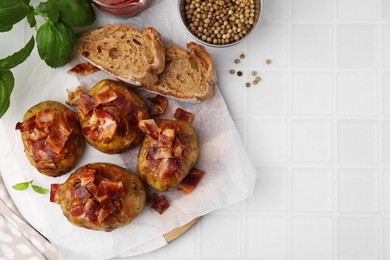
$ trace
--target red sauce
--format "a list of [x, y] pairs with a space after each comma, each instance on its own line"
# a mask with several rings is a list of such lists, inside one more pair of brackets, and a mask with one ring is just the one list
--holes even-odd
[[148, 7], [151, 1], [152, 0], [142, 0], [144, 1], [138, 0], [92, 0], [95, 5], [96, 6], [101, 10], [112, 14], [127, 17], [131, 17], [136, 15], [141, 12]]

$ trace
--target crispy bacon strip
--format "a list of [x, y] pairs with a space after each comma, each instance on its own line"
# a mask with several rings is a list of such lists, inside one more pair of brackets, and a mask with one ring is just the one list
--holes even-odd
[[149, 135], [154, 139], [157, 140], [158, 138], [159, 132], [159, 128], [154, 120], [155, 119], [148, 119], [144, 120], [141, 120], [138, 125], [138, 126], [141, 130], [143, 132]]
[[84, 115], [88, 115], [90, 111], [94, 108], [94, 101], [91, 96], [81, 91], [79, 99], [78, 107]]
[[80, 63], [76, 65], [67, 72], [70, 73], [74, 73], [80, 75], [87, 75], [93, 73], [100, 70], [98, 68], [90, 63], [86, 62], [84, 63]]
[[93, 100], [94, 104], [93, 106], [94, 108], [100, 105], [101, 104], [105, 104], [115, 100], [118, 96], [115, 91], [111, 88], [108, 88], [106, 91], [99, 93], [93, 96]]
[[95, 174], [96, 170], [95, 168], [86, 168], [82, 171], [78, 171], [76, 174], [76, 175], [81, 182], [81, 186], [85, 186], [89, 183], [90, 183], [94, 182], [95, 178]]
[[168, 201], [164, 195], [158, 195], [157, 193], [153, 193], [150, 199], [150, 206], [160, 214], [163, 214], [164, 211], [168, 209], [170, 205]]
[[159, 164], [157, 170], [153, 173], [158, 174], [157, 177], [160, 178], [164, 179], [169, 177], [170, 176], [179, 168], [175, 158], [164, 158], [159, 161]]
[[189, 194], [198, 184], [203, 177], [205, 173], [202, 171], [195, 168], [192, 168], [186, 177], [178, 184], [177, 189], [178, 190], [182, 192], [184, 194]]
[[60, 202], [60, 188], [61, 184], [51, 184], [50, 195], [50, 202], [56, 203], [59, 204]]
[[166, 97], [159, 95], [154, 96], [156, 97], [148, 97], [147, 100], [151, 102], [151, 107], [150, 105], [149, 111], [150, 115], [154, 116], [155, 115], [159, 115], [164, 113], [165, 112], [168, 105], [168, 101]]
[[124, 187], [122, 181], [116, 182], [111, 181], [107, 180], [102, 180], [98, 186], [99, 192], [99, 194], [106, 195], [110, 199], [115, 199], [119, 197], [121, 197], [125, 195], [125, 192]]
[[192, 123], [194, 119], [195, 115], [187, 111], [182, 109], [183, 108], [177, 108], [175, 112], [174, 117], [178, 120], [187, 121], [188, 123]]
[[175, 130], [171, 128], [166, 128], [161, 130], [159, 135], [158, 136], [157, 146], [160, 147], [171, 147], [175, 138]]
[[172, 149], [168, 147], [151, 147], [153, 148], [149, 148], [148, 151], [146, 158], [148, 160], [157, 160], [167, 158], [173, 158]]
[[116, 121], [114, 116], [110, 113], [104, 110], [94, 110], [91, 117], [88, 121], [89, 126], [82, 128], [83, 133], [91, 139], [97, 141], [103, 140], [105, 143], [109, 143], [115, 135], [118, 125]]

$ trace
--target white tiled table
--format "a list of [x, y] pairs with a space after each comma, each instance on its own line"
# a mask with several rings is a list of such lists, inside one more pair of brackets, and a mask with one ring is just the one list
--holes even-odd
[[[228, 49], [209, 50], [214, 57], [219, 76], [219, 84], [251, 159], [258, 170], [258, 176], [253, 197], [241, 203], [208, 215], [181, 237], [165, 247], [136, 259], [335, 259], [343, 260], [372, 259], [390, 259], [390, 0], [264, 0], [263, 18], [254, 35], [244, 43]], [[10, 43], [8, 37], [21, 33], [0, 34], [0, 58], [17, 48], [26, 39], [20, 39]], [[263, 79], [258, 85], [247, 88], [243, 85], [254, 78], [249, 73], [255, 69]], [[245, 72], [242, 77], [233, 76], [228, 73], [231, 68]], [[247, 57], [238, 65], [232, 62], [243, 51]], [[267, 57], [273, 61], [269, 66], [264, 63]]]

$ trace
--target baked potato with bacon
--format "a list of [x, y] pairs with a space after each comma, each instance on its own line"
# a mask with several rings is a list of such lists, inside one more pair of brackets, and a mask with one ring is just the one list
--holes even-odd
[[172, 189], [184, 179], [197, 160], [198, 156], [198, 143], [197, 136], [193, 127], [188, 122], [181, 120], [173, 120], [161, 119], [156, 121], [150, 119], [141, 121], [139, 126], [143, 131], [147, 133], [145, 137], [141, 148], [138, 155], [137, 167], [139, 176], [150, 186], [156, 190], [161, 191], [166, 191]]
[[55, 101], [44, 101], [34, 106], [27, 111], [24, 116], [23, 121], [16, 124], [16, 129], [21, 131], [21, 135], [24, 147], [25, 154], [30, 162], [39, 172], [49, 176], [56, 177], [68, 172], [77, 164], [84, 147], [84, 140], [77, 118], [77, 113], [72, 111], [64, 105]]
[[111, 231], [131, 222], [142, 210], [146, 201], [146, 193], [142, 182], [139, 177], [123, 168], [113, 164], [107, 163], [95, 163], [85, 165], [79, 168], [69, 176], [65, 183], [61, 184], [51, 184], [50, 201], [56, 203], [60, 204], [64, 215], [73, 224], [82, 227], [96, 230]]
[[68, 92], [68, 103], [71, 105], [77, 105], [79, 119], [83, 133], [88, 143], [102, 152], [111, 154], [120, 153], [139, 144], [143, 138], [143, 134], [138, 127], [139, 121], [149, 118], [148, 109], [142, 99], [123, 82], [105, 79], [99, 82], [95, 85], [86, 93], [79, 88], [74, 92]]

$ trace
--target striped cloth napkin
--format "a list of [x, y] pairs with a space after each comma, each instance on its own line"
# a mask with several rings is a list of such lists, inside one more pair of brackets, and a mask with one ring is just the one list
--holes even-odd
[[13, 203], [6, 189], [0, 173], [0, 259], [32, 259], [36, 260], [53, 259], [58, 259], [58, 254], [53, 246], [39, 233], [32, 227], [27, 222], [21, 215]]

